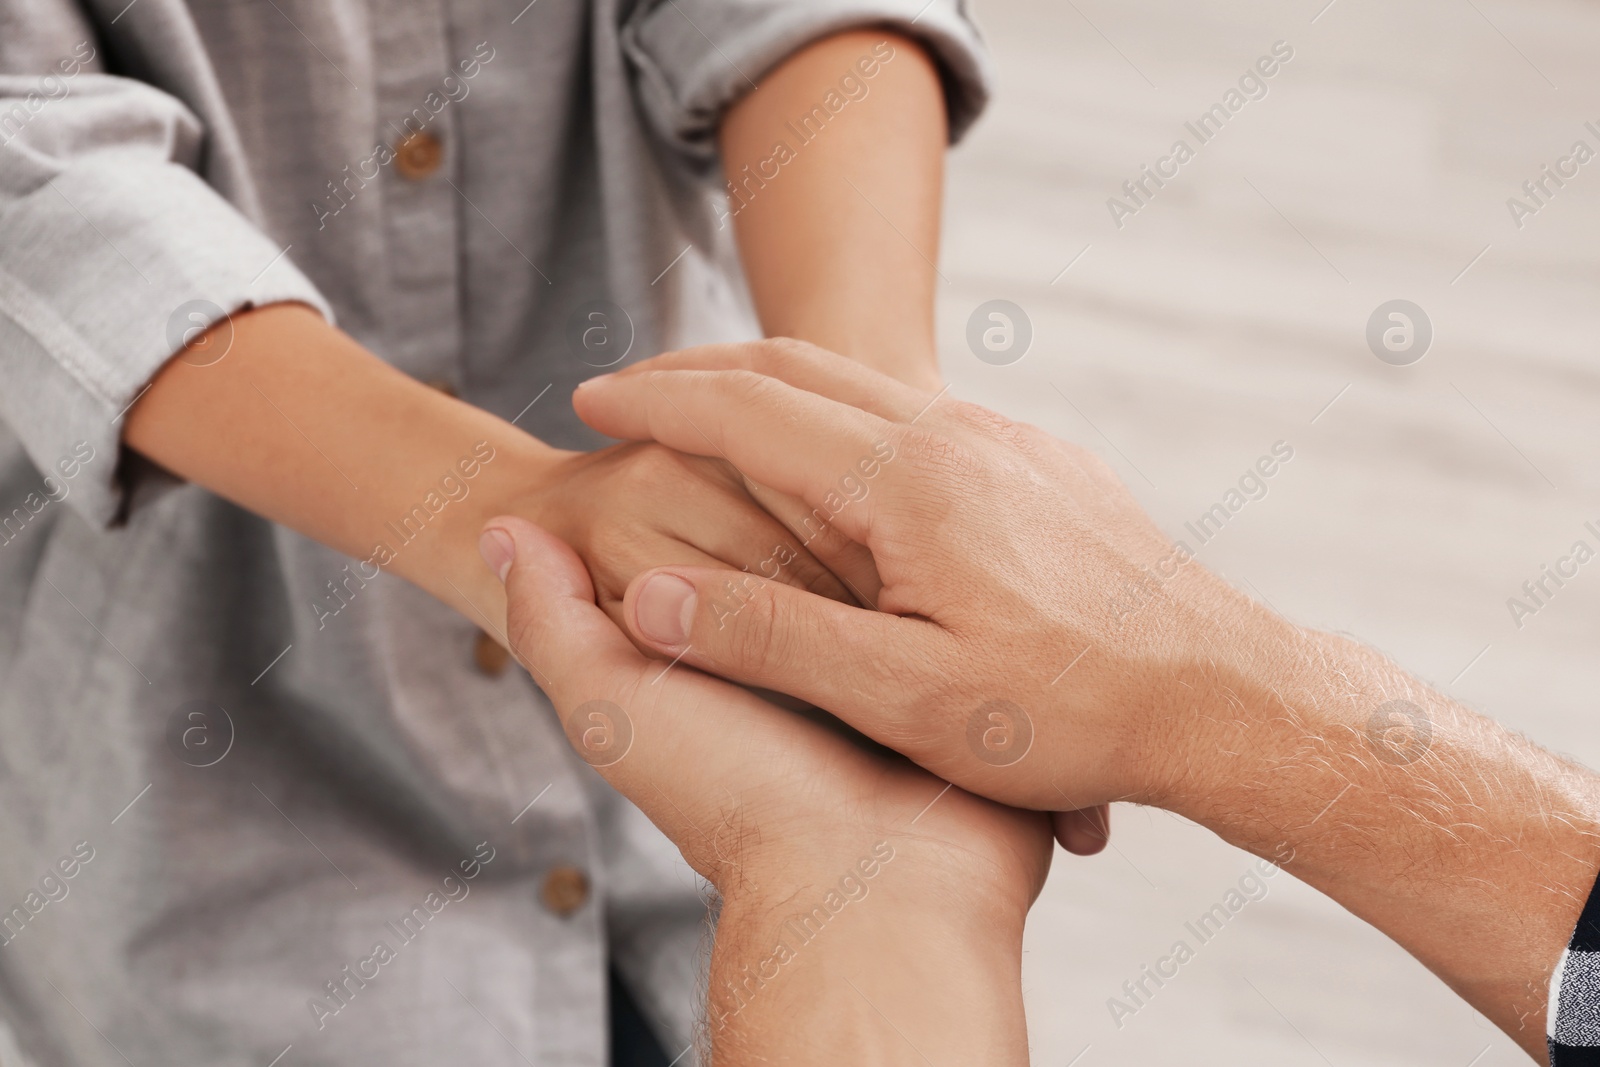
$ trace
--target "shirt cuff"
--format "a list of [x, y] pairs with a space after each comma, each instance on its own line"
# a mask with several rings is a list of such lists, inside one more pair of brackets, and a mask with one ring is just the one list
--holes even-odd
[[1586, 902], [1573, 935], [1552, 976], [1547, 1017], [1547, 1029], [1551, 1067], [1600, 1067], [1600, 880]]
[[[636, 90], [645, 115], [656, 132], [692, 160], [703, 164], [715, 159], [717, 129], [724, 111], [786, 57], [815, 40], [863, 26], [878, 26], [918, 41], [937, 63], [944, 87], [952, 143], [962, 138], [987, 104], [992, 76], [988, 54], [962, 0], [719, 0], [665, 0], [642, 5], [621, 32], [624, 51], [636, 74]], [[862, 78], [856, 70], [840, 70], [840, 77]]]
[[0, 213], [0, 411], [42, 473], [51, 499], [70, 499], [79, 512], [99, 526], [114, 523], [124, 511], [124, 487], [117, 478], [122, 418], [155, 374], [194, 333], [242, 309], [283, 301], [305, 302], [332, 320], [329, 304], [282, 250], [189, 168], [132, 152], [111, 152], [63, 169]]

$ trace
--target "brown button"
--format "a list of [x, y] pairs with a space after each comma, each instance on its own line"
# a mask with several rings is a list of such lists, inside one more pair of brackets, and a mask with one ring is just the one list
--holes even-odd
[[480, 631], [475, 639], [473, 655], [475, 664], [482, 673], [491, 677], [496, 677], [503, 673], [510, 660], [510, 653], [486, 632]]
[[435, 379], [425, 383], [428, 387], [437, 391], [447, 396], [454, 398], [458, 396], [457, 390], [450, 381], [441, 379]]
[[408, 135], [395, 146], [395, 167], [402, 176], [413, 181], [419, 181], [428, 177], [438, 168], [443, 156], [443, 147], [438, 138], [424, 131], [417, 131]]
[[589, 892], [588, 879], [582, 870], [569, 866], [560, 866], [551, 869], [545, 877], [541, 891], [542, 902], [552, 913], [564, 918], [574, 913], [585, 903]]

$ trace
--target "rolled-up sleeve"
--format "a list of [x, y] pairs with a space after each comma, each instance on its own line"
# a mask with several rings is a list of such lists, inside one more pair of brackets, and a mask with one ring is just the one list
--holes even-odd
[[623, 29], [623, 47], [634, 70], [641, 107], [656, 132], [689, 157], [705, 161], [715, 157], [717, 127], [724, 111], [789, 54], [822, 37], [866, 26], [880, 26], [920, 42], [938, 65], [945, 91], [952, 142], [958, 140], [978, 117], [987, 101], [992, 72], [980, 34], [959, 0], [642, 0]]
[[0, 414], [42, 472], [57, 475], [58, 463], [83, 458], [86, 444], [94, 456], [74, 478], [69, 499], [91, 521], [107, 524], [119, 515], [122, 491], [116, 476], [122, 416], [189, 333], [244, 308], [282, 301], [304, 301], [331, 319], [329, 305], [281, 248], [199, 176], [204, 131], [198, 118], [180, 101], [141, 82], [82, 70], [67, 80], [54, 73], [0, 73]]

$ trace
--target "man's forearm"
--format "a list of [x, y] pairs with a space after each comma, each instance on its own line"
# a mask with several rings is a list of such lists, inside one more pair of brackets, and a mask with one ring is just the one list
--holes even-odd
[[422, 385], [379, 360], [305, 306], [284, 304], [246, 312], [215, 328], [204, 342], [169, 361], [128, 415], [123, 439], [134, 450], [170, 471], [356, 559], [356, 578], [371, 579], [379, 569], [394, 570], [495, 633], [504, 619], [503, 592], [477, 559], [476, 539], [484, 518], [497, 513], [554, 451], [494, 416]]
[[[716, 574], [672, 567], [670, 582], [689, 589], [679, 628], [628, 626], [640, 644], [694, 667], [808, 700], [965, 790], [1042, 811], [1073, 790], [1072, 803], [1127, 799], [1166, 807], [1291, 870], [1394, 938], [1541, 1059], [1548, 983], [1600, 868], [1600, 779], [1447, 700], [1369, 650], [1341, 638], [1302, 631], [1241, 596], [1159, 532], [1103, 462], [1027, 426], [950, 401], [929, 407], [921, 396], [844, 358], [759, 344], [674, 354], [595, 382], [575, 397], [580, 416], [600, 431], [725, 455], [752, 477], [819, 508], [837, 494], [835, 472], [886, 441], [896, 450], [859, 506], [831, 512], [840, 529], [872, 550], [892, 610], [869, 612], [762, 585], [734, 628], [715, 619]], [[872, 413], [824, 396], [870, 396]], [[774, 375], [753, 389], [749, 368]]]
[[938, 72], [919, 45], [892, 33], [867, 29], [827, 38], [792, 56], [728, 113], [720, 134], [729, 198], [728, 210], [763, 328], [771, 336], [793, 336], [838, 351], [911, 384], [937, 389], [940, 385], [933, 336], [933, 311], [947, 121]]
[[1244, 608], [1240, 633], [1271, 633], [1267, 641], [1241, 638], [1185, 678], [1178, 689], [1195, 737], [1186, 747], [1190, 766], [1158, 802], [1210, 828], [1233, 843], [1277, 862], [1394, 938], [1542, 1061], [1548, 979], [1600, 869], [1600, 780], [1419, 683], [1380, 655], [1344, 638], [1296, 629]]

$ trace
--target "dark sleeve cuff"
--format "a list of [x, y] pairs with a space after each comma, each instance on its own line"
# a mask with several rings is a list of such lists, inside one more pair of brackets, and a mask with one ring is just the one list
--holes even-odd
[[1552, 976], [1547, 1022], [1551, 1067], [1600, 1067], [1600, 880], [1597, 880], [1581, 914], [1572, 937]]

